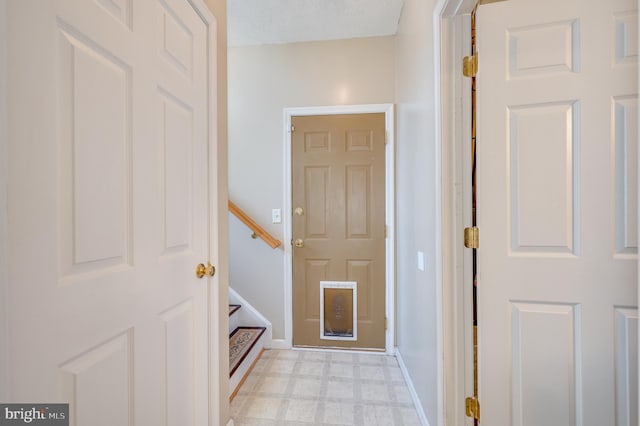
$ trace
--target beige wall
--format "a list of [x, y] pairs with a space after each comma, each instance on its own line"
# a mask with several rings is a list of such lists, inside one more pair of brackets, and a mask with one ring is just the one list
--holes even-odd
[[[229, 48], [229, 188], [230, 198], [272, 234], [282, 240], [284, 232], [281, 225], [271, 224], [271, 209], [284, 207], [284, 159], [283, 108], [291, 107], [379, 103], [391, 103], [394, 99], [394, 37], [379, 37], [337, 41]], [[249, 230], [232, 219], [230, 225], [230, 285], [272, 322], [274, 339], [284, 339], [284, 252], [280, 249], [272, 250], [259, 240], [251, 240]]]
[[[436, 165], [438, 161], [435, 136], [435, 94], [433, 16], [436, 0], [406, 0], [396, 37], [259, 47], [233, 48], [229, 50], [229, 181], [231, 198], [280, 239], [283, 234], [281, 227], [270, 223], [271, 209], [283, 207], [283, 136], [282, 111], [284, 107], [396, 102], [397, 288], [397, 345], [430, 424], [435, 426], [442, 415], [438, 402], [438, 361], [441, 355], [438, 345], [437, 299], [439, 295], [436, 278], [436, 199], [437, 193]], [[251, 240], [243, 226], [231, 220], [230, 251], [232, 285], [273, 322], [275, 338], [283, 338], [283, 251], [272, 252], [261, 242]], [[417, 250], [425, 253], [425, 272], [417, 269]], [[247, 252], [256, 259], [255, 267], [248, 267]]]
[[[435, 270], [437, 261], [436, 256], [436, 199], [438, 195], [436, 173], [437, 156], [435, 130], [435, 95], [433, 17], [436, 0], [405, 0], [396, 40], [397, 182], [397, 345], [428, 419], [429, 424], [436, 425], [441, 414], [438, 404], [438, 361], [441, 356], [437, 339], [438, 330], [437, 307], [438, 291]], [[417, 250], [425, 253], [425, 272], [417, 270]]]

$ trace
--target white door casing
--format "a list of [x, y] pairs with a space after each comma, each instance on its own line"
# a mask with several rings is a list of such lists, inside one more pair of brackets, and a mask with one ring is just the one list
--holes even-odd
[[638, 18], [636, 1], [512, 0], [478, 8], [478, 224], [480, 228], [479, 271], [480, 399], [483, 425], [636, 425], [638, 421], [637, 202], [637, 102]]
[[7, 3], [7, 46], [9, 185], [8, 189], [9, 247], [9, 399], [14, 402], [71, 402], [71, 425], [204, 425], [209, 421], [208, 288], [212, 280], [197, 280], [194, 266], [209, 259], [210, 198], [215, 196], [215, 188], [209, 188], [210, 110], [210, 38], [202, 4], [197, 10], [187, 0], [98, 0], [94, 1], [64, 0], [45, 2], [32, 0]]

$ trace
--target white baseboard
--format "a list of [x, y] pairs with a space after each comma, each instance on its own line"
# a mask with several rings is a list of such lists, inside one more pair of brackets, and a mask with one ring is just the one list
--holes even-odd
[[402, 358], [401, 354], [398, 350], [398, 348], [396, 348], [395, 354], [402, 373], [409, 391], [417, 413], [421, 423], [424, 426], [430, 426], [423, 408], [422, 404], [419, 399], [415, 390], [415, 388]]
[[[387, 352], [375, 351], [356, 349], [347, 349], [331, 347], [292, 347], [291, 349], [294, 351], [309, 351], [314, 352], [337, 353], [341, 353], [356, 354], [378, 356], [388, 356], [389, 354]], [[395, 356], [395, 352], [390, 355], [393, 356]]]
[[273, 349], [290, 349], [292, 348], [290, 344], [284, 339], [272, 339], [271, 342], [270, 348]]

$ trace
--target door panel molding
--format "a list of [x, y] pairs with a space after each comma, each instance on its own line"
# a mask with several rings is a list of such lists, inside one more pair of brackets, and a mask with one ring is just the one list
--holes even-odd
[[[366, 105], [354, 105], [292, 108], [285, 108], [283, 112], [283, 123], [285, 166], [284, 185], [284, 212], [292, 212], [292, 174], [291, 169], [292, 163], [291, 140], [291, 120], [294, 116], [381, 113], [385, 113], [385, 126], [387, 138], [385, 165], [386, 174], [385, 205], [385, 220], [387, 233], [385, 241], [386, 261], [386, 309], [387, 327], [385, 339], [386, 353], [390, 355], [395, 353], [395, 287], [394, 283], [395, 269], [395, 152], [394, 104], [368, 104]], [[284, 240], [285, 301], [284, 305], [285, 331], [285, 339], [273, 341], [273, 348], [290, 348], [292, 344], [293, 328], [292, 305], [292, 278], [293, 256], [291, 243], [292, 237], [292, 222], [289, 214], [283, 214]], [[363, 135], [353, 135], [353, 149], [361, 150], [365, 148]]]

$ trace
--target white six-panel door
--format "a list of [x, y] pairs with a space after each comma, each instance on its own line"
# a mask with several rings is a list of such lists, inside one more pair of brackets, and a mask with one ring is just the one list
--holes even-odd
[[208, 69], [207, 26], [187, 0], [10, 0], [7, 5], [8, 32], [9, 212], [10, 397], [18, 402], [70, 402], [72, 426], [153, 425], [206, 425], [208, 417], [207, 280], [194, 277], [196, 264], [209, 260], [208, 118]]
[[481, 424], [496, 426], [634, 426], [638, 424], [638, 402], [637, 219], [638, 16], [636, 0], [513, 0], [480, 6], [478, 14], [479, 71], [478, 76], [478, 222], [481, 234], [479, 254], [480, 375]]

